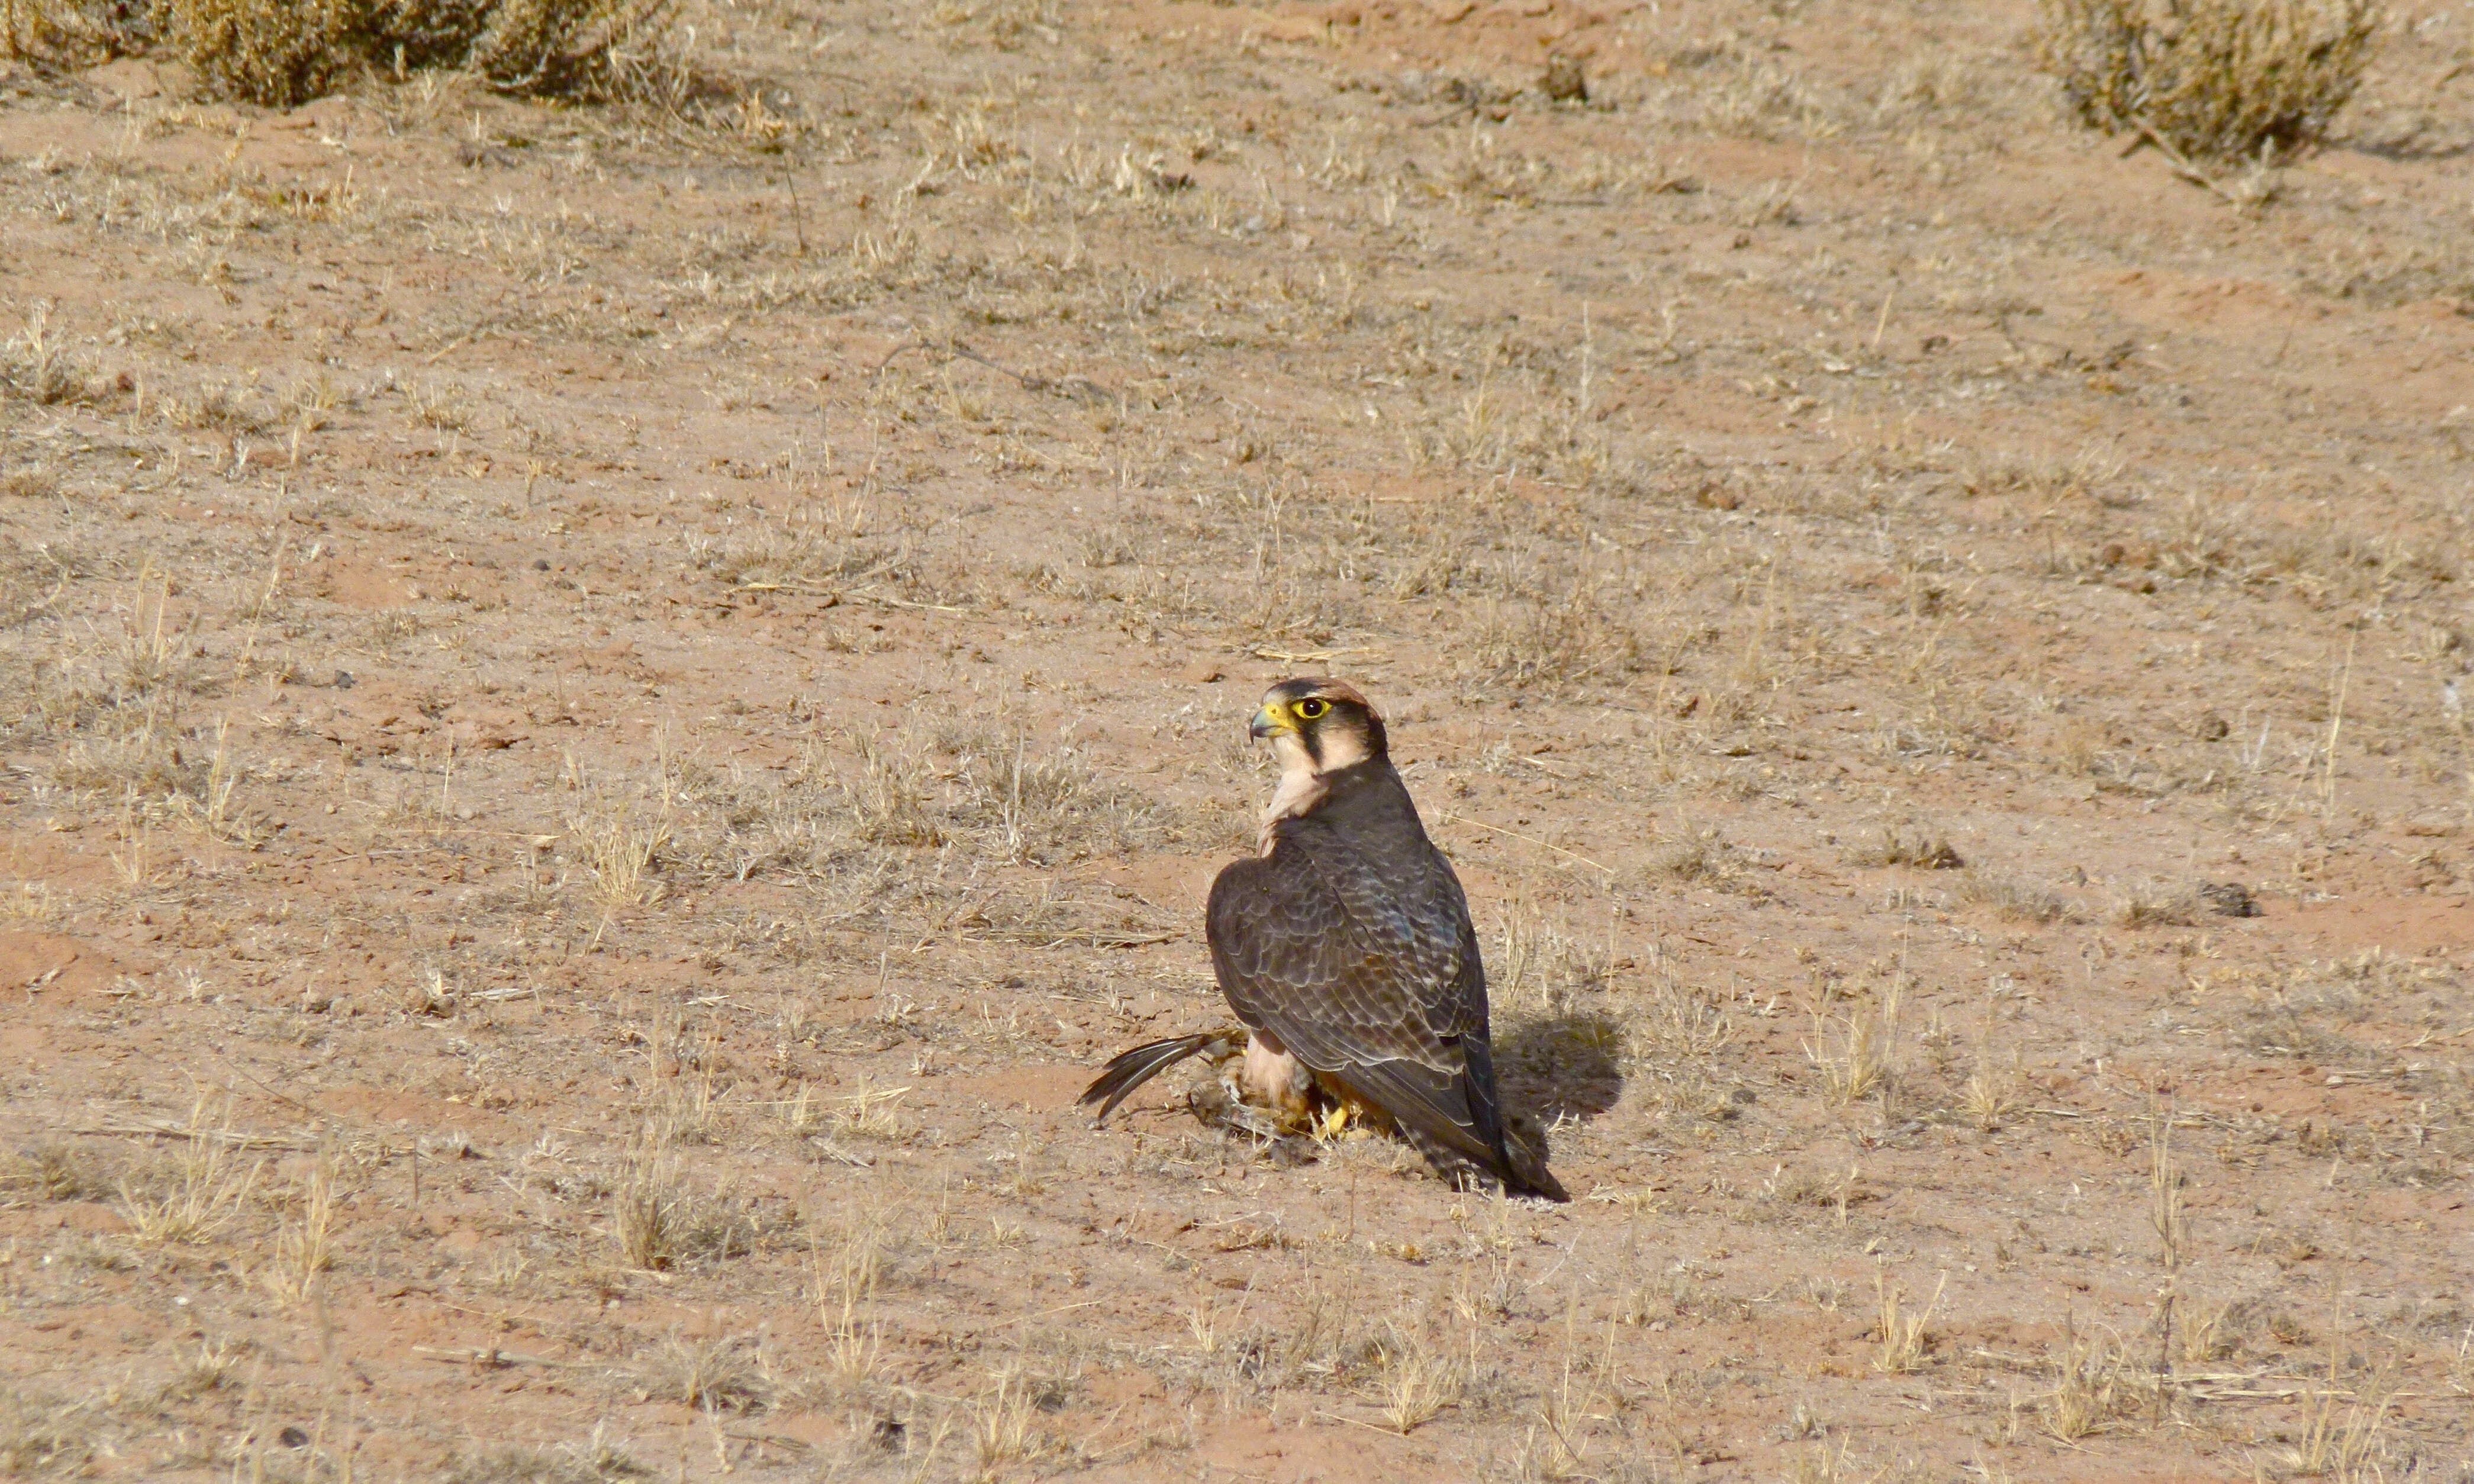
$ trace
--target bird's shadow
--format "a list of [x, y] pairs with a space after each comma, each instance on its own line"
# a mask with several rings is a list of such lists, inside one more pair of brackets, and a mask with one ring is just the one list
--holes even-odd
[[1498, 1075], [1508, 1106], [1516, 1113], [1526, 1112], [1550, 1126], [1564, 1120], [1586, 1121], [1609, 1111], [1619, 1101], [1624, 1083], [1619, 1052], [1624, 1041], [1621, 1025], [1605, 1015], [1576, 1013], [1530, 1020], [1509, 1027], [1495, 1047]]

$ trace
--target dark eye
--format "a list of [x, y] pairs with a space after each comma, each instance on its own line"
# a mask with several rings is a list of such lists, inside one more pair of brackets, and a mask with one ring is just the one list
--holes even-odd
[[1322, 699], [1310, 698], [1298, 702], [1296, 708], [1300, 716], [1307, 720], [1319, 719], [1329, 710], [1329, 703]]

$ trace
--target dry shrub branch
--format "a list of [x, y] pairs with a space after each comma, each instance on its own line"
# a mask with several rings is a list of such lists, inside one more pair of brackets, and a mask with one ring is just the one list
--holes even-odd
[[147, 9], [101, 0], [0, 0], [0, 60], [54, 63], [98, 60], [140, 43], [130, 36], [143, 21], [121, 12]]
[[212, 93], [270, 107], [295, 107], [369, 72], [438, 67], [470, 70], [499, 91], [590, 101], [644, 103], [676, 108], [691, 86], [674, 0], [0, 0], [0, 56], [66, 65], [138, 51], [167, 40]]
[[2193, 159], [2242, 160], [2289, 156], [2323, 141], [2334, 118], [2353, 96], [2373, 56], [2385, 15], [2377, 0], [2046, 0], [2035, 41], [2040, 65], [2059, 80], [2065, 99], [2082, 122], [2110, 133], [2137, 133]]

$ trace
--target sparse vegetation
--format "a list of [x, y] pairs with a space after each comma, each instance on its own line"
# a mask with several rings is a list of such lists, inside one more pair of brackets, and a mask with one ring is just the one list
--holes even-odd
[[[676, 55], [676, 0], [163, 0], [161, 29], [210, 87], [225, 95], [271, 107], [293, 107], [367, 73], [416, 67], [467, 68], [505, 91], [605, 101], [679, 101], [685, 71]], [[154, 23], [152, 11], [138, 7], [146, 20], [80, 28], [80, 35], [104, 36], [122, 48], [142, 42]]]
[[1511, 606], [1492, 601], [1482, 610], [1475, 634], [1466, 652], [1472, 679], [1521, 688], [1562, 689], [1620, 680], [1646, 664], [1645, 647], [1623, 612], [1623, 601], [1603, 596], [1592, 586], [1576, 586], [1568, 592], [1549, 595], [1533, 604]]
[[2159, 925], [2190, 925], [2200, 909], [2200, 898], [2193, 892], [2160, 887], [2153, 883], [2142, 883], [2130, 887], [2116, 902], [2113, 917], [2118, 925], [2132, 929]]
[[2170, 1271], [2180, 1268], [2192, 1239], [2182, 1189], [2183, 1177], [2171, 1157], [2171, 1114], [2168, 1113], [2154, 1116], [2150, 1183], [2152, 1197], [2150, 1223], [2159, 1238], [2162, 1263]]
[[1876, 1273], [1876, 1285], [1879, 1310], [1878, 1338], [1880, 1346], [1876, 1367], [1888, 1374], [1906, 1374], [1922, 1367], [1928, 1341], [1928, 1324], [1947, 1286], [1947, 1274], [1922, 1309], [1909, 1313], [1902, 1311], [1908, 1297], [1903, 1287]]
[[2046, 0], [2037, 41], [2039, 60], [2059, 80], [2066, 102], [2082, 122], [2113, 133], [2133, 132], [2192, 159], [2245, 162], [2284, 157], [2321, 142], [2372, 62], [2387, 17], [2378, 0]]
[[1999, 1065], [1988, 1060], [1980, 1060], [1962, 1087], [1960, 1106], [1977, 1129], [1988, 1134], [2001, 1128], [2017, 1112], [2019, 1077], [2015, 1068]]
[[1984, 906], [2003, 920], [2031, 924], [2046, 924], [2066, 920], [2070, 915], [2069, 905], [2058, 894], [2008, 877], [1972, 869], [1960, 879], [1959, 894], [1965, 900]]
[[30, 1391], [12, 1379], [0, 1389], [0, 1471], [16, 1477], [73, 1477], [84, 1472], [98, 1452], [97, 1419], [89, 1407]]
[[442, 1476], [442, 1484], [618, 1484], [622, 1481], [653, 1477], [653, 1472], [606, 1435], [606, 1424], [596, 1424], [592, 1433], [582, 1440], [546, 1448], [503, 1444], [457, 1457]]
[[2109, 1423], [2126, 1405], [2123, 1366], [2118, 1352], [2103, 1336], [2071, 1334], [2055, 1363], [2056, 1384], [2042, 1405], [2044, 1424], [2052, 1436], [2068, 1444], [2088, 1437]]
[[143, 1173], [121, 1183], [117, 1205], [133, 1236], [147, 1245], [194, 1244], [217, 1236], [238, 1217], [259, 1175], [260, 1165], [234, 1152], [239, 1142], [225, 1120], [218, 1126], [206, 1122], [206, 1104], [202, 1100], [194, 1109], [174, 1151]]
[[680, 1185], [677, 1161], [648, 1133], [630, 1153], [613, 1197], [612, 1231], [621, 1262], [633, 1268], [656, 1272], [673, 1266], [684, 1253], [689, 1197]]
[[1466, 1384], [1465, 1368], [1448, 1356], [1438, 1354], [1423, 1339], [1395, 1331], [1390, 1343], [1381, 1347], [1377, 1386], [1384, 1419], [1395, 1431], [1406, 1435], [1462, 1400]]
[[335, 1191], [330, 1170], [323, 1163], [293, 1195], [294, 1209], [279, 1232], [274, 1263], [266, 1279], [278, 1299], [296, 1304], [310, 1299], [333, 1262], [332, 1233], [335, 1215]]
[[[1011, 1479], [1282, 1471], [1360, 1443], [1371, 1469], [1529, 1481], [2199, 1475], [2405, 1479], [2451, 1460], [2474, 1368], [2454, 1234], [2474, 1154], [2462, 917], [2468, 841], [2466, 242], [2452, 192], [2474, 135], [2461, 22], [2425, 8], [2365, 40], [2360, 94], [2221, 159], [2166, 136], [2177, 168], [2273, 212], [2241, 219], [2054, 129], [2001, 12], [1711, 0], [1582, 27], [1572, 6], [1170, 6], [1161, 24], [1038, 0], [86, 4], [0, 4], [0, 972], [15, 1132], [0, 1155], [1, 1473], [261, 1480]], [[1223, 1023], [1201, 911], [1217, 869], [1256, 850], [1272, 771], [1246, 720], [1266, 682], [1303, 673], [1362, 684], [1478, 926], [1507, 1140], [1549, 1153], [1569, 1208], [1455, 1188], [1362, 1110], [1272, 1139], [1220, 1118], [1234, 1063], [1189, 1062], [1091, 1128], [1070, 1101], [1110, 1054]], [[2136, 86], [2216, 70], [2195, 20]], [[284, 112], [234, 100], [257, 88], [340, 94]], [[2340, 44], [2251, 98], [2348, 66]]]
[[1831, 1097], [1841, 1104], [1853, 1103], [1885, 1089], [1893, 1080], [1903, 987], [1895, 978], [1876, 995], [1866, 997], [1836, 1016], [1825, 1008], [1814, 1011], [1811, 1039], [1805, 1043], [1805, 1055], [1820, 1073], [1823, 1083]]
[[696, 1409], [743, 1411], [761, 1408], [774, 1391], [761, 1351], [736, 1336], [687, 1338], [673, 1331], [640, 1359], [632, 1374], [643, 1395], [679, 1402]]
[[988, 1389], [974, 1402], [971, 1439], [978, 1461], [983, 1470], [993, 1471], [1036, 1457], [1044, 1441], [1032, 1427], [1032, 1401], [1019, 1369], [1009, 1367], [997, 1371]]
[[1905, 866], [1927, 870], [1955, 870], [1966, 864], [1943, 834], [1924, 825], [1884, 826], [1874, 837], [1849, 851], [1851, 863], [1869, 866]]

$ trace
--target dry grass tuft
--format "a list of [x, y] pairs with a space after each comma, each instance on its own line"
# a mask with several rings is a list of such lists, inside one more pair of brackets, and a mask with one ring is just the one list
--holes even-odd
[[1971, 869], [1960, 882], [1958, 894], [1963, 900], [1989, 908], [2000, 917], [2013, 922], [2039, 925], [2067, 921], [2071, 908], [2057, 894], [2007, 877]]
[[2371, 61], [2385, 16], [2378, 0], [2046, 0], [2036, 43], [2040, 65], [2059, 79], [2066, 101], [2083, 122], [2110, 133], [2136, 132], [2190, 158], [2244, 161], [2289, 156], [2323, 141], [2335, 115], [2350, 101]]
[[1517, 898], [1504, 905], [1490, 995], [1499, 1017], [1508, 1021], [1567, 1014], [1579, 999], [1602, 985], [1608, 969], [1603, 950], [1571, 935], [1564, 925], [1547, 922], [1528, 900]]
[[932, 847], [943, 845], [946, 836], [937, 811], [932, 768], [912, 750], [889, 745], [877, 738], [862, 737], [858, 740], [859, 768], [838, 779], [858, 837], [874, 845]]
[[621, 1180], [615, 1192], [612, 1230], [622, 1261], [631, 1269], [662, 1271], [674, 1265], [683, 1253], [688, 1197], [681, 1185], [677, 1159], [648, 1135], [631, 1149]]
[[1010, 863], [1046, 865], [1111, 849], [1122, 850], [1157, 835], [1162, 813], [1140, 793], [1099, 776], [1081, 752], [1062, 743], [1052, 751], [1035, 750], [1024, 736], [976, 731], [940, 737], [939, 750], [953, 754], [960, 771], [958, 797], [945, 811], [954, 824], [978, 831], [985, 850]]
[[863, 1074], [853, 1092], [841, 1099], [833, 1118], [837, 1131], [850, 1137], [898, 1141], [906, 1134], [897, 1105], [910, 1090], [909, 1087], [875, 1088]]
[[275, 1261], [265, 1276], [272, 1292], [288, 1305], [307, 1301], [333, 1261], [331, 1236], [336, 1206], [331, 1170], [323, 1162], [297, 1195], [297, 1211], [285, 1220], [278, 1235]]
[[457, 1458], [440, 1477], [442, 1484], [616, 1484], [619, 1481], [653, 1477], [654, 1472], [629, 1455], [618, 1443], [607, 1437], [604, 1424], [596, 1424], [593, 1432], [580, 1441], [546, 1449], [517, 1445], [503, 1445]]
[[2118, 1350], [2098, 1334], [2080, 1335], [2072, 1333], [2057, 1363], [2056, 1388], [2045, 1398], [2040, 1408], [2047, 1431], [2067, 1444], [2088, 1436], [2137, 1405], [2136, 1386]]
[[122, 1183], [117, 1205], [133, 1234], [148, 1246], [204, 1242], [225, 1229], [238, 1213], [256, 1181], [257, 1163], [242, 1168], [232, 1154], [228, 1126], [209, 1127], [203, 1100], [193, 1112], [181, 1148], [153, 1178]]
[[1385, 1420], [1395, 1432], [1405, 1435], [1460, 1402], [1467, 1387], [1467, 1367], [1455, 1357], [1436, 1352], [1422, 1337], [1396, 1329], [1389, 1341], [1379, 1346], [1377, 1391]]
[[1890, 1086], [1903, 987], [1894, 980], [1878, 998], [1857, 1005], [1843, 1017], [1815, 1013], [1813, 1038], [1803, 1046], [1807, 1059], [1820, 1073], [1826, 1089], [1833, 1101], [1849, 1105]]
[[1943, 833], [1921, 824], [1883, 826], [1875, 839], [1849, 850], [1849, 863], [1863, 866], [1907, 866], [1928, 870], [1956, 870], [1966, 864]]
[[659, 900], [664, 889], [658, 875], [665, 851], [672, 842], [671, 781], [666, 770], [657, 786], [657, 799], [649, 811], [574, 775], [578, 799], [566, 823], [583, 864], [591, 871], [605, 922], [619, 913]]
[[1736, 1038], [1735, 1026], [1723, 999], [1703, 987], [1687, 984], [1668, 969], [1656, 974], [1646, 1000], [1631, 1017], [1631, 1054], [1644, 1064], [1669, 1069], [1706, 1065]]
[[1532, 604], [1509, 605], [1491, 599], [1479, 611], [1475, 629], [1466, 651], [1465, 673], [1480, 682], [1557, 693], [1589, 683], [1615, 681], [1638, 672], [1649, 662], [1648, 649], [1618, 599], [1592, 586], [1575, 586], [1568, 593], [1546, 596]]
[[440, 65], [459, 65], [477, 72], [499, 91], [598, 102], [647, 103], [676, 108], [691, 85], [676, 32], [678, 0], [379, 0], [373, 36], [382, 60], [396, 43], [422, 44]]
[[1735, 874], [1736, 851], [1716, 826], [1683, 822], [1664, 839], [1652, 858], [1656, 874], [1680, 881], [1722, 885]]
[[43, 1201], [64, 1201], [94, 1199], [109, 1194], [111, 1187], [97, 1175], [80, 1150], [65, 1143], [43, 1143], [27, 1150], [0, 1153], [0, 1190], [27, 1193]]
[[99, 1449], [90, 1404], [62, 1402], [35, 1395], [13, 1378], [0, 1383], [0, 1473], [14, 1477], [83, 1475]]
[[2236, 1310], [2235, 1301], [2227, 1300], [2212, 1304], [2176, 1293], [2171, 1300], [2175, 1321], [2176, 1343], [2183, 1364], [2201, 1367], [2227, 1357], [2239, 1350], [2239, 1340], [2230, 1322]]
[[1921, 1368], [1929, 1338], [1927, 1325], [1948, 1281], [1946, 1273], [1932, 1299], [1920, 1310], [1910, 1315], [1901, 1312], [1906, 1294], [1900, 1284], [1888, 1282], [1878, 1271], [1876, 1276], [1880, 1351], [1875, 1364], [1885, 1374], [1902, 1375]]
[[828, 1328], [847, 1326], [857, 1306], [874, 1298], [882, 1270], [885, 1234], [882, 1225], [873, 1218], [849, 1218], [836, 1231], [830, 1252], [820, 1241], [813, 1254], [813, 1297], [821, 1319]]
[[709, 1193], [692, 1188], [684, 1176], [674, 1128], [650, 1122], [632, 1142], [612, 1191], [611, 1233], [622, 1263], [631, 1269], [659, 1272], [744, 1256], [787, 1233], [796, 1218], [784, 1214], [768, 1219], [761, 1206], [743, 1197], [727, 1185]]
[[2170, 1272], [2180, 1267], [2190, 1245], [2191, 1233], [2182, 1190], [2184, 1177], [2175, 1169], [2171, 1149], [2171, 1115], [2158, 1115], [2151, 1140], [2151, 1225], [2160, 1238], [2162, 1263]]
[[[81, 364], [63, 346], [49, 324], [50, 305], [39, 302], [30, 311], [24, 331], [0, 344], [0, 394], [46, 405], [54, 405], [89, 399], [96, 390]], [[6, 55], [5, 42], [9, 23], [5, 8], [12, 0], [0, 0], [0, 55]]]
[[744, 1411], [759, 1409], [771, 1398], [775, 1388], [760, 1352], [740, 1337], [688, 1339], [673, 1331], [653, 1348], [635, 1373], [636, 1385], [646, 1398], [674, 1400], [698, 1409]]
[[2001, 1129], [2018, 1111], [2021, 1075], [2016, 1066], [1998, 1066], [1987, 1056], [1981, 1057], [1961, 1089], [1960, 1108], [1979, 1131], [1990, 1133]]
[[2113, 918], [2117, 924], [2127, 929], [2167, 925], [2190, 925], [2196, 921], [2202, 904], [2195, 894], [2185, 889], [2162, 887], [2151, 883], [2143, 883], [2130, 888], [2114, 903]]
[[971, 1433], [974, 1450], [986, 1477], [1009, 1464], [1033, 1458], [1041, 1451], [1044, 1441], [1032, 1427], [1034, 1398], [1018, 1366], [1008, 1366], [996, 1373], [992, 1389], [972, 1404]]
[[2390, 1403], [2381, 1377], [2375, 1377], [2357, 1394], [2328, 1387], [2315, 1388], [2301, 1432], [2283, 1452], [2283, 1462], [2296, 1475], [2333, 1478], [2342, 1484], [2368, 1484], [2389, 1477], [2383, 1465], [2389, 1459], [2380, 1438]]

